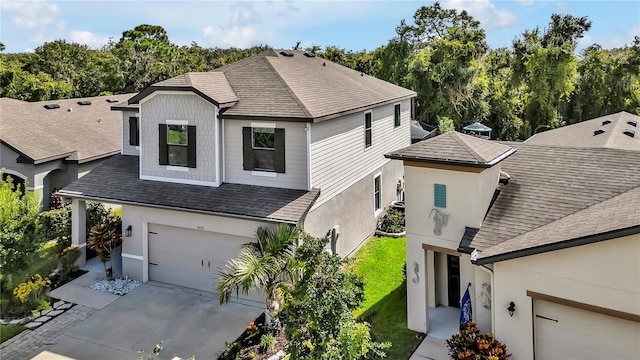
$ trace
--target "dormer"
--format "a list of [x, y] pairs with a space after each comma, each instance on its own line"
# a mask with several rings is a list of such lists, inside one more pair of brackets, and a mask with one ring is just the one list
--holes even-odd
[[407, 232], [426, 238], [430, 238], [429, 243], [445, 248], [457, 250], [466, 228], [480, 228], [497, 188], [498, 182], [507, 182], [507, 175], [500, 172], [500, 162], [517, 150], [506, 145], [453, 131], [412, 145], [408, 147], [387, 155], [387, 158], [402, 160], [404, 165], [405, 186], [406, 226]]

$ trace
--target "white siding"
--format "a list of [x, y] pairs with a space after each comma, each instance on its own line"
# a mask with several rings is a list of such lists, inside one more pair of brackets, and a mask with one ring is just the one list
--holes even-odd
[[[156, 93], [141, 104], [141, 120], [140, 157], [141, 177], [155, 180], [202, 184], [211, 184], [216, 182], [216, 137], [215, 133], [216, 113], [216, 107], [193, 93], [183, 92], [181, 93]], [[180, 120], [187, 121], [189, 125], [195, 125], [197, 134], [197, 146], [196, 150], [197, 168], [184, 168], [185, 171], [173, 171], [164, 166], [159, 165], [159, 129], [159, 124], [164, 124], [168, 120]]]
[[[383, 155], [410, 145], [410, 101], [406, 100], [401, 103], [401, 127], [394, 128], [394, 104], [377, 107], [372, 109], [372, 146], [365, 149], [364, 118], [364, 111], [335, 119], [313, 124], [311, 128], [311, 177], [312, 187], [321, 188], [321, 195], [313, 207], [317, 207], [334, 197], [389, 161]], [[382, 185], [396, 187], [395, 183]]]
[[[225, 182], [294, 189], [307, 189], [307, 137], [304, 123], [237, 120], [224, 120], [224, 154]], [[285, 128], [285, 173], [273, 173], [274, 177], [252, 175], [252, 171], [243, 169], [243, 148], [242, 127], [251, 127], [252, 123], [274, 124], [279, 128]]]
[[122, 111], [122, 149], [121, 153], [124, 155], [139, 155], [139, 148], [135, 146], [129, 145], [129, 118], [136, 116], [137, 112], [133, 111]]

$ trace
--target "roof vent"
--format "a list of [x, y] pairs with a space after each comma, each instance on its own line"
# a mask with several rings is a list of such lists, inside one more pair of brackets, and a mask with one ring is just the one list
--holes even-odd
[[83, 101], [78, 101], [77, 104], [80, 105], [84, 106], [89, 105], [91, 105], [91, 101], [85, 100]]
[[306, 57], [313, 58], [316, 56], [314, 53], [310, 52], [306, 51], [308, 52], [304, 52], [304, 56]]
[[624, 130], [623, 133], [624, 134], [630, 137], [634, 138], [635, 136], [635, 131], [627, 129], [628, 130]]
[[48, 104], [43, 106], [45, 107], [43, 108], [48, 109], [55, 109], [60, 108], [60, 105], [58, 104]]
[[279, 53], [283, 56], [288, 57], [292, 57], [295, 55], [291, 52], [287, 51], [282, 51]]
[[604, 120], [602, 123], [602, 125], [606, 125], [611, 123], [613, 121], [606, 119], [608, 120]]
[[117, 103], [119, 100], [116, 98], [109, 98], [105, 100], [109, 103]]
[[633, 126], [633, 127], [637, 127], [637, 122], [635, 121], [627, 121], [627, 124]]
[[601, 128], [594, 131], [594, 136], [597, 135], [601, 134], [607, 131], [606, 130], [606, 129]]

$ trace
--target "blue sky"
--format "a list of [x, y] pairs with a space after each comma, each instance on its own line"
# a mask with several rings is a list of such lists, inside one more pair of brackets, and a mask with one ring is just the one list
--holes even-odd
[[[433, 2], [417, 1], [194, 1], [29, 1], [1, 0], [0, 5], [0, 39], [7, 47], [6, 52], [31, 51], [45, 41], [60, 39], [86, 44], [94, 48], [105, 44], [110, 37], [117, 42], [123, 32], [143, 23], [161, 25], [167, 30], [170, 40], [179, 45], [187, 45], [194, 41], [204, 47], [245, 47], [255, 44], [267, 44], [277, 48], [290, 48], [299, 40], [304, 45], [334, 45], [351, 50], [372, 49], [385, 44], [395, 35], [395, 28], [403, 18], [410, 22], [416, 9]], [[487, 32], [487, 41], [492, 48], [510, 46], [512, 40], [524, 30], [538, 26], [543, 28], [548, 24], [551, 14], [556, 13], [586, 16], [593, 22], [592, 28], [580, 42], [580, 48], [597, 43], [608, 49], [630, 44], [634, 35], [640, 35], [640, 0], [611, 1], [475, 0], [441, 0], [442, 7], [468, 10]]]

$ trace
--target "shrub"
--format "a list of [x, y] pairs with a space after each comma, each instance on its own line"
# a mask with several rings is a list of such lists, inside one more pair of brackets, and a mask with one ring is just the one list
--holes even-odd
[[276, 338], [274, 335], [270, 334], [266, 334], [262, 336], [262, 337], [259, 344], [260, 352], [264, 354], [265, 353], [274, 349], [276, 344]]
[[68, 205], [61, 208], [51, 210], [41, 213], [40, 218], [47, 241], [48, 240], [52, 240], [56, 241], [56, 254], [60, 254], [65, 249], [71, 245], [71, 205]]
[[62, 251], [58, 255], [59, 266], [60, 272], [60, 280], [66, 279], [71, 272], [78, 270], [77, 261], [81, 255], [81, 250], [76, 247], [69, 246]]
[[389, 208], [385, 215], [381, 219], [378, 226], [379, 230], [389, 233], [400, 233], [405, 231], [405, 212], [394, 208]]
[[508, 360], [512, 355], [507, 353], [506, 345], [495, 339], [492, 334], [487, 334], [480, 332], [475, 323], [470, 322], [464, 323], [459, 333], [453, 335], [450, 340], [445, 340], [449, 349], [448, 355], [453, 359], [466, 360], [484, 359], [493, 360]]
[[21, 309], [24, 314], [25, 314], [43, 305], [41, 300], [45, 300], [45, 292], [50, 282], [48, 279], [43, 279], [41, 275], [35, 274], [27, 281], [18, 285], [13, 291], [15, 297], [14, 299], [18, 304], [22, 304]]

